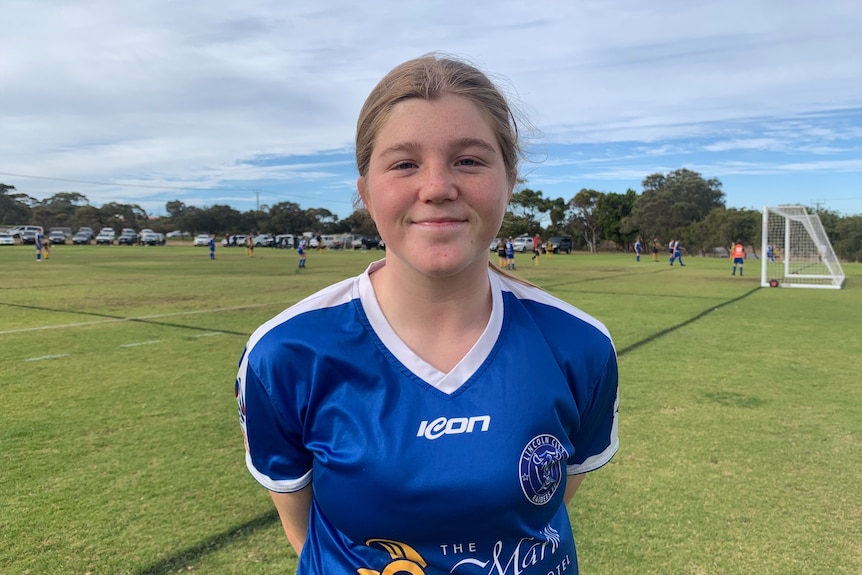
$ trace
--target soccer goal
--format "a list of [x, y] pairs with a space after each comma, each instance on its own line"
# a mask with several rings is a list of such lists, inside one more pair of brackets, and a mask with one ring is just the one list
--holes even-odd
[[845, 274], [836, 256], [818, 215], [809, 213], [804, 206], [790, 205], [791, 206], [764, 207], [762, 225], [762, 249], [761, 282], [762, 286], [840, 289], [845, 279]]

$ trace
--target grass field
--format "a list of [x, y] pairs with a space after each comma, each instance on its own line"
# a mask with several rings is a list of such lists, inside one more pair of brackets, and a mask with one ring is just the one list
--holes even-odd
[[[239, 249], [219, 249], [214, 263], [203, 248], [55, 246], [49, 260], [36, 264], [31, 246], [0, 247], [0, 495], [0, 570], [3, 574], [150, 575], [184, 572], [223, 574], [293, 574], [295, 562], [268, 497], [246, 472], [233, 392], [237, 359], [251, 330], [284, 308], [323, 286], [361, 271], [382, 253], [310, 253], [308, 269], [296, 274], [296, 253], [258, 248], [252, 260]], [[587, 575], [648, 574], [860, 574], [862, 566], [862, 265], [845, 265], [848, 278], [844, 290], [759, 289], [757, 264], [749, 261], [746, 278], [731, 277], [727, 260], [688, 258], [684, 269], [622, 255], [578, 255], [545, 257], [537, 267], [519, 255], [517, 273], [601, 319], [611, 329], [620, 357], [620, 451], [611, 464], [589, 476], [569, 509], [579, 544], [581, 571]]]

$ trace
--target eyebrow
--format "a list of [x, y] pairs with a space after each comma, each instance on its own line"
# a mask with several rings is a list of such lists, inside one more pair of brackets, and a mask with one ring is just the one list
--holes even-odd
[[[493, 153], [497, 153], [497, 149], [485, 140], [478, 138], [465, 137], [455, 140], [454, 147], [461, 149], [473, 147], [479, 148], [485, 151]], [[413, 141], [402, 142], [397, 143], [381, 151], [379, 155], [386, 155], [392, 153], [404, 152], [413, 153], [421, 150], [422, 146], [419, 142]]]

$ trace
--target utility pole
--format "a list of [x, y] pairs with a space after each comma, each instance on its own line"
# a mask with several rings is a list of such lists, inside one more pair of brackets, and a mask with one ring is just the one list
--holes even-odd
[[260, 212], [259, 194], [261, 193], [258, 191], [256, 191], [256, 211]]

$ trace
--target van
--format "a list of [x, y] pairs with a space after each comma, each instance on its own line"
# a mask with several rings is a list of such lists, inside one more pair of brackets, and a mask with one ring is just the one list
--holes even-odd
[[24, 232], [35, 232], [39, 234], [44, 234], [43, 228], [41, 226], [29, 225], [20, 225], [12, 228], [8, 230], [8, 233], [14, 237], [20, 239]]

